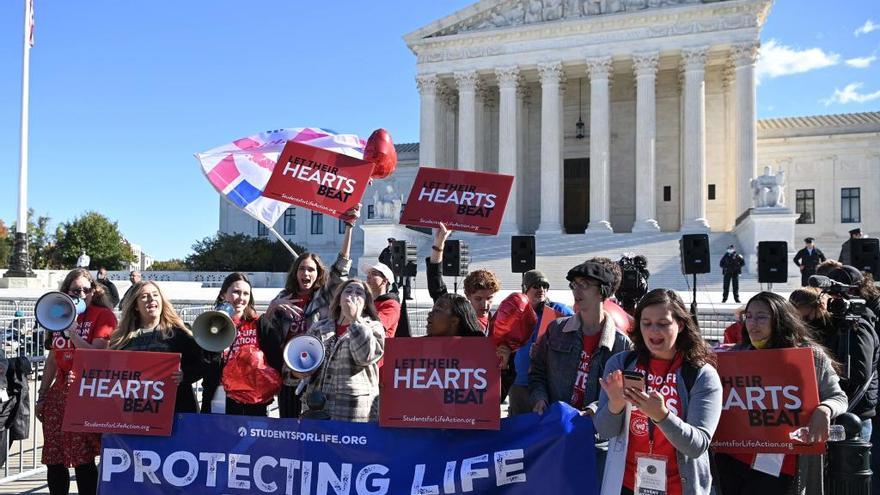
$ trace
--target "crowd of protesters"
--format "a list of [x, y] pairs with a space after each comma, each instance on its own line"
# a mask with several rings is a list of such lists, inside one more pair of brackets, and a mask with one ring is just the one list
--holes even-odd
[[[429, 291], [435, 302], [426, 319], [427, 337], [490, 337], [496, 346], [502, 381], [502, 402], [507, 398], [509, 415], [545, 413], [552, 402], [563, 402], [594, 419], [598, 481], [602, 494], [636, 494], [641, 463], [654, 461], [665, 471], [666, 494], [708, 494], [719, 487], [724, 494], [822, 492], [822, 456], [785, 455], [776, 474], [754, 468], [757, 452], [746, 454], [714, 454], [709, 446], [722, 413], [722, 391], [714, 353], [700, 333], [697, 322], [675, 291], [659, 288], [647, 292], [629, 316], [613, 300], [622, 275], [617, 263], [605, 258], [590, 258], [566, 272], [574, 307], [549, 300], [550, 280], [540, 269], [523, 273], [521, 292], [501, 301], [531, 315], [526, 333], [512, 340], [494, 335], [513, 311], [493, 313], [494, 299], [501, 288], [497, 275], [487, 270], [473, 270], [463, 279], [464, 296], [448, 291], [440, 271], [444, 246], [451, 232], [442, 225], [435, 230], [432, 251], [426, 260]], [[256, 310], [252, 287], [245, 273], [230, 273], [223, 282], [215, 303], [228, 305], [237, 333], [231, 345], [220, 353], [201, 349], [158, 285], [132, 273], [132, 286], [122, 298], [118, 323], [106, 284], [81, 267], [69, 272], [60, 291], [86, 301], [87, 308], [68, 331], [46, 335], [47, 358], [36, 407], [46, 441], [41, 460], [47, 465], [50, 494], [69, 493], [68, 467], [75, 468], [79, 494], [95, 494], [97, 485], [96, 457], [100, 452], [100, 435], [61, 431], [74, 349], [104, 349], [168, 352], [181, 354], [181, 368], [169, 378], [178, 385], [176, 412], [266, 416], [270, 404], [277, 399], [281, 418], [308, 417], [312, 407], [320, 407], [328, 419], [369, 423], [378, 419], [380, 390], [379, 377], [386, 341], [396, 335], [401, 316], [401, 303], [387, 256], [360, 262], [361, 279], [349, 278], [351, 229], [359, 217], [358, 207], [347, 212], [345, 234], [338, 257], [330, 268], [315, 253], [303, 253], [293, 261], [284, 287], [261, 316]], [[810, 441], [825, 441], [834, 418], [849, 410], [862, 419], [862, 438], [871, 439], [878, 401], [877, 367], [880, 349], [872, 312], [880, 301], [873, 279], [853, 267], [834, 262], [817, 263], [810, 238], [806, 252], [796, 262], [809, 274], [826, 274], [866, 300], [869, 311], [844, 321], [828, 311], [828, 295], [815, 288], [798, 289], [788, 298], [762, 291], [737, 310], [737, 321], [725, 333], [725, 343], [736, 351], [759, 352], [766, 349], [807, 348], [813, 353], [820, 405], [808, 416]], [[284, 345], [296, 335], [311, 335], [324, 343], [325, 359], [319, 370], [306, 375], [289, 369], [283, 358]], [[260, 376], [260, 390], [241, 391], [230, 386], [243, 374]], [[325, 398], [318, 406], [300, 400], [317, 391]], [[201, 404], [197, 403], [192, 384], [203, 380]], [[301, 380], [306, 380], [305, 395], [295, 393]]]

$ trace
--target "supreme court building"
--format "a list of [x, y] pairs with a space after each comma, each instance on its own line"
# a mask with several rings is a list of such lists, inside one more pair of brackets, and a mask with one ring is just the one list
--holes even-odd
[[[501, 232], [544, 235], [661, 232], [731, 232], [752, 203], [751, 179], [768, 167], [786, 172], [784, 203], [798, 215], [795, 237], [814, 236], [822, 243], [839, 243], [856, 224], [875, 236], [880, 230], [880, 113], [871, 113], [756, 120], [756, 60], [762, 27], [772, 8], [772, 0], [483, 0], [404, 36], [405, 41], [416, 57], [417, 75], [414, 85], [420, 95], [420, 143], [398, 144], [400, 159], [396, 174], [373, 185], [364, 198], [367, 222], [390, 204], [406, 201], [418, 165], [512, 174], [516, 177]], [[303, 210], [297, 231], [296, 209], [292, 208], [293, 229], [288, 229], [288, 214], [276, 230], [319, 252], [325, 244], [331, 256], [340, 236], [334, 220]], [[256, 222], [221, 201], [221, 231], [263, 234]]]

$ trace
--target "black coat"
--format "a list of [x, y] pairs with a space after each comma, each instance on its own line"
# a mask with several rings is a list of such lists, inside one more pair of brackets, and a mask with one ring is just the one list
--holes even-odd
[[864, 319], [854, 322], [831, 319], [817, 328], [822, 343], [830, 350], [841, 367], [840, 378], [840, 385], [851, 402], [867, 383], [867, 388], [862, 398], [855, 404], [850, 403], [850, 411], [863, 419], [874, 417], [878, 403], [878, 377], [875, 372], [880, 354], [880, 341], [871, 324]]
[[803, 266], [805, 270], [815, 271], [815, 269], [818, 265], [826, 260], [826, 258], [822, 251], [814, 247], [811, 255], [806, 248], [803, 248], [797, 252], [793, 260], [798, 267]]
[[8, 430], [10, 440], [22, 440], [29, 437], [30, 429], [30, 423], [29, 380], [32, 370], [29, 360], [25, 357], [9, 359], [7, 370], [5, 375], [6, 389], [10, 399], [0, 405], [0, 423], [3, 429]]
[[735, 252], [733, 253], [726, 253], [721, 259], [719, 264], [722, 269], [723, 274], [728, 275], [738, 275], [740, 274], [745, 263], [743, 257]]

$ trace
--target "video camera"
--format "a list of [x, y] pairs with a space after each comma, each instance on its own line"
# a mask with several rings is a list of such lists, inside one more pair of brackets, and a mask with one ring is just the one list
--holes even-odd
[[648, 280], [650, 276], [650, 272], [647, 268], [647, 260], [644, 256], [631, 253], [623, 253], [617, 263], [621, 269], [622, 275], [621, 283], [619, 289], [615, 292], [615, 296], [625, 310], [629, 312], [632, 312], [640, 299], [648, 292]]
[[843, 284], [825, 276], [815, 275], [811, 275], [808, 280], [809, 286], [819, 288], [825, 293], [831, 296], [827, 303], [827, 309], [833, 318], [851, 320], [856, 321], [860, 319], [868, 320], [871, 317], [865, 299], [855, 298], [851, 296], [852, 291], [857, 290], [857, 286]]

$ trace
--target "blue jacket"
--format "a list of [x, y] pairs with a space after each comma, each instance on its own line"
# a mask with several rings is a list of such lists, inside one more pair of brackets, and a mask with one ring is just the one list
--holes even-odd
[[[516, 374], [514, 385], [528, 386], [528, 373], [531, 362], [530, 351], [536, 341], [541, 322], [543, 310], [537, 314], [538, 319], [535, 325], [530, 338], [515, 354], [514, 359], [514, 363]], [[560, 303], [547, 301], [543, 306], [548, 306], [563, 316], [569, 316], [573, 315], [572, 309], [567, 305]]]

